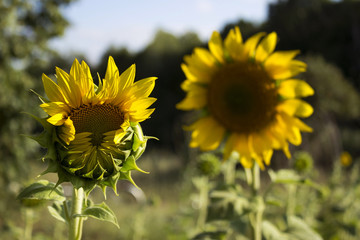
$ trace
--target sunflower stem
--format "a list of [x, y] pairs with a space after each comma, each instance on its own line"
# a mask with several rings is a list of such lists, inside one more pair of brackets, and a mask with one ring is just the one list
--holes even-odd
[[250, 223], [253, 231], [253, 239], [256, 240], [261, 240], [262, 238], [262, 218], [265, 207], [263, 199], [259, 192], [260, 188], [260, 171], [259, 167], [255, 162], [254, 165], [251, 169], [245, 169], [245, 171], [247, 178], [247, 182], [250, 187], [251, 187], [252, 193], [252, 198], [254, 202], [255, 207], [253, 212], [249, 214]]
[[288, 189], [288, 196], [286, 210], [286, 214], [289, 216], [294, 215], [296, 206], [296, 195], [297, 187], [298, 186], [289, 184]]
[[76, 189], [74, 186], [73, 191], [72, 200], [71, 213], [69, 225], [69, 240], [80, 240], [82, 236], [83, 218], [79, 216], [82, 212], [82, 208], [84, 199], [84, 192], [83, 188]]
[[34, 213], [32, 209], [25, 208], [25, 221], [24, 236], [24, 240], [31, 240], [32, 238], [33, 223]]

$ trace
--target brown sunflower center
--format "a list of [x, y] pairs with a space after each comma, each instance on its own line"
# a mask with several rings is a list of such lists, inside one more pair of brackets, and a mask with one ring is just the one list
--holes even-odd
[[108, 104], [103, 104], [101, 105], [84, 105], [76, 109], [73, 109], [69, 115], [70, 118], [73, 122], [75, 129], [76, 133], [87, 132], [92, 133], [92, 141], [91, 141], [94, 146], [99, 146], [102, 142], [103, 138], [103, 134], [107, 132], [119, 129], [121, 125], [124, 121], [124, 117], [119, 107]]
[[220, 123], [228, 130], [240, 133], [248, 133], [260, 130], [272, 122], [276, 113], [277, 95], [277, 91], [274, 82], [262, 68], [262, 67], [254, 64], [246, 63], [235, 63], [229, 64], [222, 67], [214, 74], [209, 87], [208, 96], [208, 102], [209, 110], [214, 117]]

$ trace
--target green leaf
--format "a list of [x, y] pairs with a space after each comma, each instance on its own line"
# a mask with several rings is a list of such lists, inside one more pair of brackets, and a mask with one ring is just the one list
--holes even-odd
[[268, 221], [267, 222], [266, 220], [262, 222], [262, 227], [263, 235], [266, 240], [286, 240], [288, 239], [278, 228]]
[[64, 193], [62, 188], [59, 184], [57, 187], [55, 183], [50, 182], [46, 180], [41, 180], [32, 184], [21, 191], [17, 198], [18, 199], [19, 199], [24, 203], [32, 203], [37, 202], [42, 203], [48, 201], [65, 201]]
[[312, 229], [301, 219], [295, 216], [289, 216], [287, 219], [288, 225], [287, 234], [289, 235], [290, 239], [303, 240], [310, 240], [308, 239], [315, 240], [323, 240], [323, 238], [316, 232]]
[[277, 183], [291, 184], [295, 184], [304, 183], [304, 179], [297, 174], [294, 170], [287, 169], [283, 169], [276, 172], [270, 169], [269, 168], [268, 172], [272, 182]]
[[[54, 202], [51, 206], [48, 206], [49, 213], [55, 218], [63, 222], [69, 222], [70, 218], [69, 220], [70, 211], [69, 213], [71, 206], [71, 201], [65, 201], [62, 203], [58, 202]], [[64, 204], [66, 204], [66, 208], [65, 210]]]
[[199, 234], [192, 238], [192, 240], [225, 240], [226, 236], [226, 231], [216, 231], [212, 232], [204, 232]]
[[103, 202], [103, 203], [90, 206], [84, 209], [81, 215], [76, 215], [74, 216], [86, 217], [90, 217], [104, 221], [107, 221], [112, 223], [118, 227], [119, 229], [119, 227], [116, 216], [115, 215], [113, 211]]

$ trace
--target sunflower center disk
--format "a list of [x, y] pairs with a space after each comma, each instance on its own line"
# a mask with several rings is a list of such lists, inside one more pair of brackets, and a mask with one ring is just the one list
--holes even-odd
[[87, 132], [92, 133], [91, 137], [92, 139], [91, 143], [95, 146], [100, 146], [102, 142], [103, 138], [103, 134], [107, 132], [119, 129], [124, 120], [123, 114], [118, 107], [108, 104], [104, 104], [100, 105], [84, 105], [77, 109], [73, 109], [69, 116], [73, 122], [75, 129], [76, 133]]
[[227, 130], [239, 133], [249, 133], [260, 130], [264, 128], [273, 121], [276, 113], [277, 95], [277, 91], [274, 82], [260, 66], [254, 65], [250, 65], [250, 63], [235, 63], [224, 66], [215, 73], [209, 87], [208, 96], [208, 103], [210, 112], [218, 122], [222, 124]]

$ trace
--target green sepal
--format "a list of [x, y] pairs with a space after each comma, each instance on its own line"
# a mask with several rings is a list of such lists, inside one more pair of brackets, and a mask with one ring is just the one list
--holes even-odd
[[35, 91], [36, 90], [30, 89], [30, 91], [36, 95], [37, 95], [37, 96], [42, 103], [46, 103], [50, 102], [50, 100], [42, 96]]
[[83, 209], [81, 214], [74, 215], [73, 217], [90, 217], [104, 221], [110, 222], [112, 223], [119, 228], [119, 227], [116, 216], [112, 210], [103, 202], [103, 203], [90, 206]]
[[122, 172], [120, 173], [120, 177], [119, 179], [127, 180], [133, 184], [136, 188], [139, 188], [134, 181], [131, 176], [131, 172], [130, 171], [128, 172]]
[[50, 182], [46, 180], [40, 180], [34, 183], [33, 183], [27, 187], [22, 190], [17, 197], [25, 207], [34, 207], [42, 205], [50, 201], [63, 201], [67, 198], [65, 198], [63, 190], [61, 186], [58, 186], [54, 183]]
[[144, 173], [149, 174], [149, 172], [147, 172], [141, 169], [137, 166], [135, 158], [132, 156], [130, 156], [124, 163], [121, 169], [119, 170], [122, 172], [127, 172], [133, 170], [134, 170]]
[[117, 189], [117, 182], [120, 178], [120, 172], [116, 172], [118, 173], [112, 175], [108, 177], [107, 177], [106, 181], [101, 181], [99, 184], [99, 186], [103, 189], [104, 195], [105, 198], [106, 196], [106, 187], [111, 187], [109, 188], [113, 189], [114, 193], [118, 196]]
[[39, 176], [49, 173], [57, 173], [58, 179], [56, 186], [64, 182], [71, 182], [75, 188], [83, 188], [87, 196], [98, 184], [102, 189], [106, 198], [106, 187], [111, 187], [117, 195], [116, 183], [120, 179], [125, 179], [129, 181], [137, 187], [132, 178], [130, 171], [135, 170], [140, 172], [147, 173], [136, 165], [136, 161], [142, 154], [146, 147], [147, 140], [152, 137], [144, 137], [140, 124], [131, 122], [130, 127], [126, 130], [126, 134], [118, 145], [114, 147], [113, 152], [103, 160], [107, 165], [98, 164], [92, 169], [85, 169], [86, 165], [77, 166], [71, 167], [71, 163], [66, 158], [69, 153], [69, 148], [57, 137], [57, 127], [49, 123], [46, 118], [41, 118], [28, 114], [43, 126], [44, 130], [39, 136], [30, 136], [30, 138], [36, 141], [42, 146], [47, 149], [47, 153], [42, 159], [48, 163], [48, 168]]

